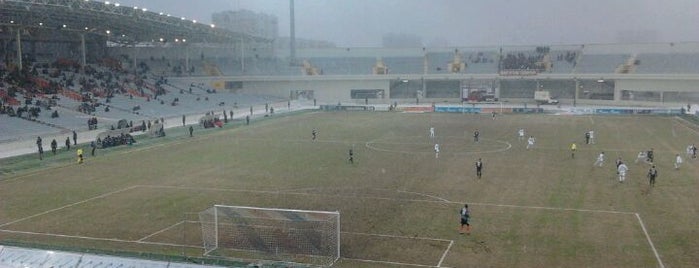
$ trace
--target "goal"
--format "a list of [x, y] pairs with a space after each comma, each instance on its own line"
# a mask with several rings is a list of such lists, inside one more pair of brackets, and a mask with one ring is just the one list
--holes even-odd
[[216, 205], [199, 213], [205, 256], [241, 259], [253, 259], [313, 264], [327, 266], [331, 265], [339, 259], [340, 253], [340, 216], [339, 212], [284, 209], [238, 206]]

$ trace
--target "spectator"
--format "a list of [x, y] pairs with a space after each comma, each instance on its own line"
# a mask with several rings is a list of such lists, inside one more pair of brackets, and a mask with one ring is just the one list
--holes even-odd
[[65, 143], [67, 151], [70, 151], [71, 144], [70, 139], [70, 137], [67, 137]]

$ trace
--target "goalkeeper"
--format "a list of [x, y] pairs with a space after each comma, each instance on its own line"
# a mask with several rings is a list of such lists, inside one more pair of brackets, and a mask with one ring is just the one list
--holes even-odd
[[470, 211], [468, 207], [468, 204], [465, 204], [463, 208], [461, 208], [460, 213], [460, 220], [461, 226], [459, 231], [460, 235], [464, 233], [464, 228], [467, 235], [470, 235], [471, 227], [469, 222], [470, 218]]

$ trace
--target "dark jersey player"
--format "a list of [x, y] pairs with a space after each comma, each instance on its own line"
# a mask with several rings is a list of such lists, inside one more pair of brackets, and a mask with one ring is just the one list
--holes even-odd
[[481, 158], [480, 157], [476, 163], [475, 162], [476, 170], [476, 174], [478, 178], [479, 179], [480, 179], [482, 175], [482, 171], [483, 165]]
[[463, 234], [465, 229], [466, 234], [470, 234], [471, 228], [469, 221], [470, 219], [470, 211], [468, 207], [468, 204], [465, 204], [463, 208], [461, 208], [459, 213], [460, 215], [460, 224], [461, 224], [459, 232], [461, 234]]

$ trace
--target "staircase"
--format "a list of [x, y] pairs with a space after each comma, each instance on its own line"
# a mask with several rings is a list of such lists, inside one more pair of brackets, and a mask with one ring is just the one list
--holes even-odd
[[636, 68], [637, 56], [638, 55], [634, 54], [629, 57], [624, 64], [619, 65], [615, 70], [615, 73], [624, 74], [634, 73]]
[[208, 76], [223, 76], [223, 74], [220, 70], [216, 64], [205, 61], [203, 63], [203, 68], [205, 72]]

